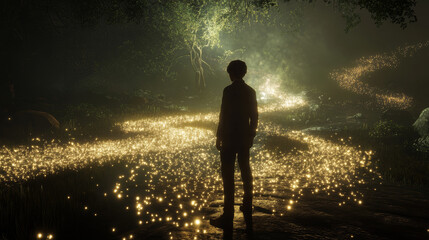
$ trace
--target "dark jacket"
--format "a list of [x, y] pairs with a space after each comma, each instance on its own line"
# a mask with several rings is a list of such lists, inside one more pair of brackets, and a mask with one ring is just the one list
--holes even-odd
[[219, 123], [217, 133], [217, 137], [222, 143], [222, 148], [234, 148], [251, 147], [254, 138], [256, 134], [256, 130], [258, 121], [258, 115], [256, 95], [255, 90], [249, 86], [242, 80], [236, 80], [224, 89], [223, 94]]

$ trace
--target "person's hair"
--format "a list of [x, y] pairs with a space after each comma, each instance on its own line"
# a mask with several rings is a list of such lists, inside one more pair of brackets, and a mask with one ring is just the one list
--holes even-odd
[[230, 62], [227, 68], [227, 71], [229, 74], [238, 78], [243, 78], [247, 72], [247, 68], [246, 63], [240, 60], [235, 60]]

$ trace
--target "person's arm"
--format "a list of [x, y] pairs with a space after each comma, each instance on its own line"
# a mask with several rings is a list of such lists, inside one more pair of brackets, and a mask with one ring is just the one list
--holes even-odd
[[225, 89], [223, 92], [221, 107], [219, 118], [219, 122], [216, 135], [216, 147], [220, 152], [221, 148], [223, 135], [224, 121], [225, 96]]
[[251, 136], [252, 140], [256, 135], [256, 131], [258, 124], [258, 111], [257, 104], [256, 93], [253, 91], [252, 90], [250, 105], [250, 124]]

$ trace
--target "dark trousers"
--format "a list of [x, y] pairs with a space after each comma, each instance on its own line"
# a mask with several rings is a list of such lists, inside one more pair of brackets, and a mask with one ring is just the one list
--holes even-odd
[[244, 148], [238, 150], [230, 149], [226, 149], [221, 151], [221, 167], [224, 189], [224, 216], [232, 220], [234, 213], [234, 193], [235, 189], [234, 182], [234, 174], [235, 160], [237, 155], [242, 178], [244, 191], [243, 202], [243, 214], [249, 213], [251, 214], [252, 207], [253, 189], [253, 180], [250, 166], [249, 161], [249, 148]]

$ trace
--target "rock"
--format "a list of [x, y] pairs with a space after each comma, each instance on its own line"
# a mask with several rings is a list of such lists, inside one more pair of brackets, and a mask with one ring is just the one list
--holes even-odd
[[421, 113], [419, 117], [415, 122], [413, 125], [414, 128], [420, 136], [421, 137], [417, 140], [416, 145], [417, 150], [421, 151], [422, 152], [428, 152], [429, 154], [429, 108], [425, 108]]
[[330, 128], [317, 126], [315, 127], [311, 127], [301, 130], [301, 131], [306, 133], [313, 132], [327, 131], [331, 129], [328, 129]]
[[419, 117], [415, 122], [413, 125], [414, 129], [418, 132], [421, 137], [428, 137], [429, 135], [429, 107], [422, 111]]
[[409, 112], [405, 110], [398, 110], [390, 109], [385, 111], [384, 111], [381, 116], [381, 120], [384, 121], [391, 121], [399, 125], [406, 126], [410, 126], [413, 124], [414, 120], [410, 112]]
[[415, 144], [417, 150], [421, 152], [424, 152], [429, 153], [429, 136], [425, 136], [427, 137], [423, 137], [419, 138]]
[[2, 126], [2, 135], [9, 139], [13, 138], [18, 139], [24, 138], [28, 136], [40, 136], [48, 134], [51, 134], [59, 129], [60, 124], [55, 117], [48, 113], [39, 111], [29, 110], [25, 110], [16, 112], [10, 119], [5, 126]]
[[362, 119], [363, 117], [362, 113], [356, 113], [356, 114], [352, 116], [349, 116], [345, 119]]

